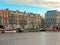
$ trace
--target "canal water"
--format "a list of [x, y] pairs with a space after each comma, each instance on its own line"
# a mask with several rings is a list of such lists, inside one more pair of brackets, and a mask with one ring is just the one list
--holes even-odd
[[0, 34], [0, 45], [60, 45], [60, 32], [31, 32], [27, 33], [3, 33], [5, 34], [1, 33]]

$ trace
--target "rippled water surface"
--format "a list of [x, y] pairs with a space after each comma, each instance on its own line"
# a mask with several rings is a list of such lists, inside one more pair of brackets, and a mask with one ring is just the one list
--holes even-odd
[[28, 33], [6, 33], [4, 34], [0, 33], [0, 45], [60, 45], [60, 32], [30, 32]]

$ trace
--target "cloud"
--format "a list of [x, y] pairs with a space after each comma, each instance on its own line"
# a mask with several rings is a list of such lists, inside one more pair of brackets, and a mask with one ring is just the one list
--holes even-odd
[[12, 4], [21, 5], [28, 5], [32, 6], [45, 7], [50, 8], [59, 9], [60, 7], [60, 0], [0, 0], [0, 3], [2, 1], [3, 2]]

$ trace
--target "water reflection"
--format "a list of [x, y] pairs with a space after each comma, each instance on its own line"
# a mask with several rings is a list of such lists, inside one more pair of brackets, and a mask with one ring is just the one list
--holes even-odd
[[0, 45], [60, 45], [60, 32], [54, 33], [56, 32], [34, 32], [36, 33], [32, 32], [30, 33], [10, 33], [0, 34]]

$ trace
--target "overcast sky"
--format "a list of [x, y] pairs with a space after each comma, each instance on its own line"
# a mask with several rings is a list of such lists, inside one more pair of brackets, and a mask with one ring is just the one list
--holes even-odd
[[[27, 6], [28, 7], [28, 10], [30, 8], [31, 11], [34, 11], [32, 9], [34, 9], [35, 10], [36, 8], [34, 9], [34, 7], [32, 8], [32, 7], [28, 7], [28, 6], [44, 7], [44, 8], [48, 8], [48, 9], [51, 8], [51, 9], [57, 9], [57, 10], [60, 10], [60, 0], [0, 0], [0, 8], [1, 8], [5, 6], [5, 7], [8, 7], [8, 6], [6, 6], [7, 4], [10, 4], [10, 6], [9, 7], [11, 7], [11, 5], [13, 6], [13, 5], [15, 6], [15, 5], [19, 5], [21, 7], [21, 10], [23, 7], [21, 7], [21, 4], [22, 6]], [[47, 10], [47, 9], [44, 10], [44, 11], [42, 10], [44, 12], [45, 10]], [[37, 8], [39, 10], [39, 8]], [[3, 4], [6, 4], [6, 5]], [[16, 9], [17, 7], [15, 8]], [[40, 8], [43, 9], [43, 8]], [[24, 9], [27, 10], [27, 9]], [[35, 12], [37, 12], [35, 11]]]
[[13, 4], [22, 5], [26, 5], [39, 6], [51, 8], [60, 8], [60, 0], [0, 0], [0, 2], [3, 2]]

